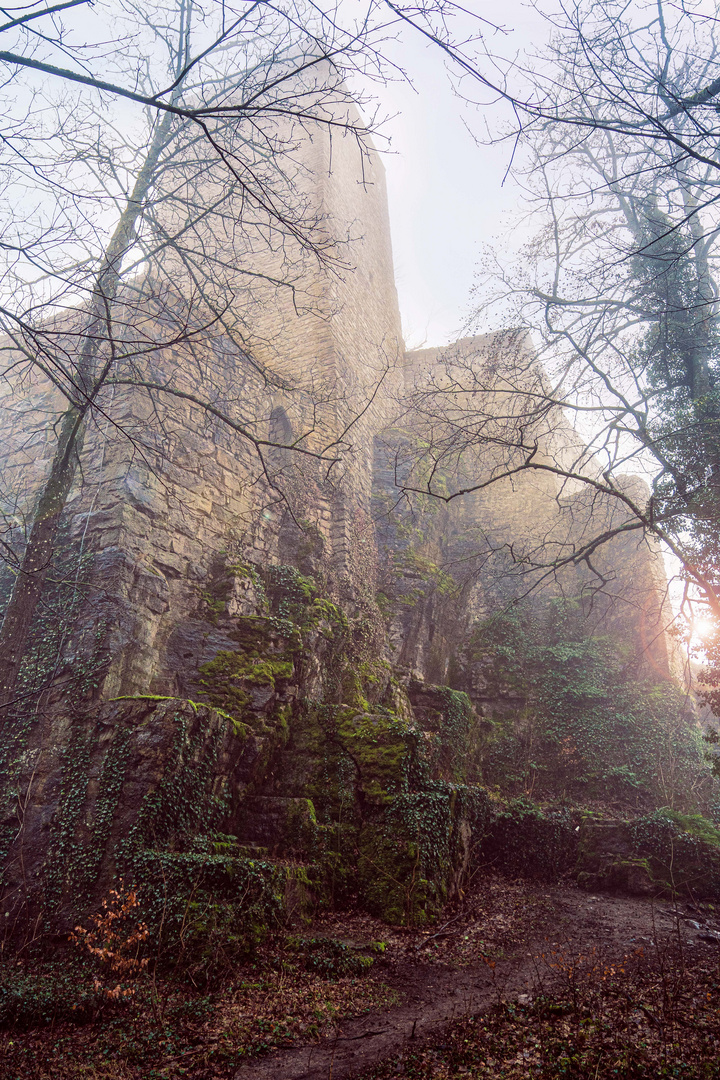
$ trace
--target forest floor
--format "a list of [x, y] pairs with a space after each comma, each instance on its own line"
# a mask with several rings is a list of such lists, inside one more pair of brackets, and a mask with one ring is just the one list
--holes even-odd
[[720, 1077], [720, 912], [707, 904], [588, 894], [571, 885], [550, 886], [485, 874], [441, 924], [424, 930], [393, 929], [361, 913], [327, 914], [308, 928], [264, 945], [251, 962], [198, 989], [182, 979], [138, 977], [136, 992], [124, 1002], [89, 1008], [81, 985], [90, 970], [64, 954], [56, 964], [27, 959], [0, 967], [0, 1003], [7, 1024], [0, 1034], [1, 1080], [157, 1080], [182, 1076], [202, 1080], [342, 1080], [349, 1077], [426, 1080], [471, 1076], [489, 1080], [681, 1077], [685, 1079]]

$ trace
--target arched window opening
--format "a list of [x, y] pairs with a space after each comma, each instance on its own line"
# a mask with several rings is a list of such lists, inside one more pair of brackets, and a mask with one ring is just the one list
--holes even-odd
[[267, 459], [269, 467], [272, 473], [279, 474], [288, 468], [292, 459], [292, 451], [286, 448], [294, 439], [292, 426], [285, 410], [280, 406], [273, 408], [270, 416], [269, 431], [269, 439], [271, 443], [278, 444], [268, 448]]

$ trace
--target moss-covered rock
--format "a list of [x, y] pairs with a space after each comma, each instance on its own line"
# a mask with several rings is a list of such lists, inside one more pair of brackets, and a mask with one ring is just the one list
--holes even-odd
[[214, 659], [200, 667], [198, 685], [210, 705], [227, 710], [237, 717], [242, 717], [250, 706], [256, 703], [252, 693], [253, 688], [266, 687], [274, 692], [277, 682], [292, 678], [294, 670], [293, 661], [282, 656], [254, 656], [238, 651], [223, 650]]
[[684, 815], [666, 807], [631, 822], [629, 829], [635, 852], [647, 861], [655, 878], [662, 883], [665, 891], [720, 899], [720, 833], [711, 823], [699, 815]]
[[580, 870], [577, 874], [577, 882], [580, 887], [589, 891], [603, 891], [616, 892], [624, 895], [647, 896], [655, 895], [662, 890], [662, 883], [655, 880], [647, 859], [618, 858], [613, 860], [604, 860], [595, 872]]
[[381, 804], [390, 800], [403, 784], [418, 737], [417, 731], [406, 722], [388, 711], [380, 714], [356, 713], [351, 709], [340, 709], [337, 718], [336, 736], [340, 745], [350, 758], [357, 772], [357, 789], [363, 801], [370, 804]]
[[[201, 935], [227, 935], [235, 950], [252, 949], [267, 928], [281, 921], [304, 920], [316, 906], [355, 901], [390, 922], [421, 925], [436, 918], [449, 898], [460, 896], [470, 869], [484, 863], [517, 874], [554, 878], [574, 869], [585, 886], [643, 893], [680, 879], [689, 887], [712, 888], [720, 861], [720, 835], [705, 819], [674, 814], [629, 823], [586, 820], [578, 833], [579, 816], [566, 809], [541, 808], [525, 797], [509, 801], [480, 787], [484, 722], [464, 692], [393, 675], [373, 651], [373, 623], [362, 609], [348, 616], [335, 601], [323, 596], [317, 580], [282, 566], [248, 577], [263, 609], [257, 614], [218, 612], [217, 624], [235, 648], [221, 649], [199, 669], [195, 685], [201, 704], [156, 694], [100, 707], [94, 717], [69, 727], [51, 826], [52, 842], [36, 898], [54, 927], [74, 924], [84, 906], [122, 875], [140, 886], [147, 925], [163, 928], [167, 949], [178, 926], [195, 927], [183, 936], [202, 954]], [[215, 592], [224, 597], [229, 584], [223, 577]], [[673, 878], [668, 876], [668, 852], [674, 856]]]
[[439, 891], [437, 884], [423, 877], [423, 871], [420, 845], [403, 832], [394, 830], [388, 821], [382, 820], [365, 822], [360, 833], [357, 874], [359, 892], [367, 909], [391, 923], [401, 924], [405, 923], [420, 924], [429, 920], [438, 910], [437, 898]]
[[99, 707], [90, 721], [70, 725], [66, 746], [58, 762], [52, 745], [42, 749], [29, 764], [40, 781], [36, 798], [48, 802], [47, 777], [58, 777], [53, 800], [42, 818], [28, 802], [28, 826], [23, 839], [26, 851], [42, 846], [45, 856], [32, 880], [21, 890], [13, 883], [23, 864], [11, 854], [5, 869], [7, 894], [22, 902], [27, 914], [41, 912], [49, 928], [61, 929], [73, 926], [82, 912], [99, 899], [117, 878], [131, 879], [146, 892], [164, 880], [159, 868], [169, 857], [189, 852], [198, 839], [218, 831], [235, 832], [244, 798], [263, 772], [274, 733], [255, 734], [225, 713], [184, 700], [142, 698], [122, 700]]
[[698, 815], [683, 815], [669, 808], [662, 808], [646, 816], [626, 821], [608, 821], [589, 815], [582, 821], [577, 869], [579, 885], [591, 889], [603, 889], [641, 895], [678, 893], [720, 899], [720, 833], [710, 822]]

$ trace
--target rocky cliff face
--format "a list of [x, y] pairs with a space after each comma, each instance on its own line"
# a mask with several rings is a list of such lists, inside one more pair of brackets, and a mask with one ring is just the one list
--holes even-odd
[[460, 887], [470, 856], [474, 820], [487, 802], [478, 786], [477, 719], [466, 695], [416, 682], [401, 686], [380, 653], [381, 630], [370, 611], [347, 613], [319, 592], [316, 582], [288, 566], [273, 566], [262, 576], [252, 567], [233, 566], [228, 575], [253, 582], [257, 614], [216, 613], [217, 629], [227, 645], [189, 678], [192, 700], [137, 695], [91, 706], [69, 701], [57, 705], [49, 723], [28, 724], [16, 732], [13, 788], [25, 794], [21, 808], [6, 792], [4, 832], [7, 932], [29, 932], [38, 916], [59, 933], [71, 927], [81, 909], [119, 877], [142, 882], [156, 926], [162, 910], [169, 930], [181, 917], [191, 891], [237, 901], [238, 880], [252, 879], [263, 903], [278, 911], [358, 896], [366, 906], [394, 921], [430, 919]]

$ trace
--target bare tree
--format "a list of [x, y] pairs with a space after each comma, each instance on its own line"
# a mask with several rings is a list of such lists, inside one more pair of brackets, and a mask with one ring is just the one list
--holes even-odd
[[[65, 503], [76, 479], [88, 427], [107, 424], [151, 459], [168, 433], [170, 403], [200, 410], [254, 450], [260, 474], [273, 484], [267, 451], [279, 440], [267, 437], [264, 411], [247, 407], [274, 388], [290, 389], [304, 402], [299, 432], [281, 449], [331, 467], [345, 449], [353, 411], [338, 425], [332, 387], [309, 380], [300, 383], [274, 362], [273, 342], [260, 340], [247, 315], [273, 291], [284, 293], [297, 311], [312, 310], [318, 299], [308, 284], [310, 266], [337, 273], [350, 265], [344, 245], [329, 235], [305, 182], [309, 170], [301, 149], [318, 132], [352, 138], [363, 156], [374, 126], [357, 111], [366, 103], [361, 86], [402, 72], [383, 58], [388, 38], [407, 23], [449, 42], [451, 19], [464, 9], [445, 2], [400, 9], [372, 0], [360, 10], [297, 0], [201, 6], [189, 0], [147, 6], [124, 0], [106, 8], [92, 33], [84, 0], [8, 10], [0, 62], [6, 70], [3, 125], [4, 235], [0, 316], [4, 338], [6, 400], [40, 402], [35, 435], [55, 448], [30, 520], [18, 530], [17, 489], [7, 504], [2, 545], [15, 581], [0, 632], [0, 708], [13, 700], [21, 661], [52, 556]], [[242, 386], [229, 387], [207, 347], [208, 334], [220, 335], [248, 377]], [[148, 440], [139, 434], [141, 421], [152, 419], [158, 431]]]
[[[199, 342], [218, 330], [258, 387], [288, 386], [288, 376], [257, 357], [246, 321], [256, 288], [287, 291], [297, 310], [316, 302], [306, 289], [308, 262], [337, 270], [348, 262], [340, 244], [329, 236], [303, 182], [305, 167], [297, 148], [320, 129], [352, 136], [363, 154], [373, 125], [361, 122], [347, 77], [380, 75], [380, 47], [388, 31], [375, 3], [341, 26], [337, 9], [292, 3], [200, 7], [190, 0], [152, 7], [127, 3], [118, 8], [105, 66], [123, 73], [132, 84], [132, 93], [95, 77], [59, 71], [44, 58], [47, 46], [67, 52], [77, 66], [84, 56], [67, 31], [51, 41], [40, 26], [74, 5], [29, 10], [10, 18], [2, 30], [20, 36], [27, 49], [0, 55], [12, 72], [4, 89], [8, 100], [4, 161], [4, 259], [0, 302], [6, 385], [16, 395], [43, 397], [42, 435], [56, 444], [24, 539], [6, 531], [3, 549], [15, 578], [0, 635], [0, 703], [11, 703], [28, 636], [54, 550], [60, 519], [77, 471], [88, 425], [106, 421], [129, 439], [137, 438], [127, 421], [114, 418], [113, 395], [144, 390], [152, 414], [159, 397], [195, 405], [255, 449], [261, 471], [267, 472], [264, 448], [272, 444], [241, 404], [248, 387], [231, 393], [218, 377]], [[328, 387], [297, 386], [308, 398], [310, 422], [288, 449], [330, 464], [343, 445], [335, 430], [331, 441], [321, 414]], [[145, 107], [143, 124], [110, 106], [125, 97]], [[60, 81], [61, 94], [39, 89], [33, 78], [37, 70]], [[68, 96], [67, 83], [90, 85], [90, 91]], [[30, 71], [24, 84], [17, 72]], [[97, 63], [99, 46], [89, 51]]]
[[[514, 174], [524, 186], [528, 221], [535, 234], [514, 265], [489, 252], [482, 270], [477, 321], [531, 334], [532, 350], [496, 342], [490, 354], [473, 361], [451, 355], [432, 381], [419, 387], [414, 400], [425, 420], [424, 444], [405, 466], [404, 485], [448, 500], [530, 476], [551, 480], [559, 512], [552, 533], [512, 548], [517, 571], [538, 580], [567, 566], [586, 564], [603, 587], [602, 548], [618, 538], [656, 538], [679, 559], [692, 597], [720, 618], [718, 386], [717, 192], [720, 169], [720, 126], [717, 121], [716, 20], [693, 8], [667, 5], [661, 0], [623, 4], [607, 1], [561, 7], [550, 49], [532, 63], [507, 63], [502, 88], [516, 109]], [[532, 80], [533, 91], [519, 92], [521, 79]]]

